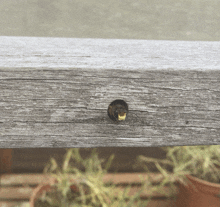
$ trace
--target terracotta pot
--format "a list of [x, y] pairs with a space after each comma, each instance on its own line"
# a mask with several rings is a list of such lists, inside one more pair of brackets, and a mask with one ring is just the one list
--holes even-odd
[[[57, 182], [56, 179], [52, 178], [50, 178], [49, 183], [47, 183], [39, 184], [33, 191], [32, 195], [31, 195], [29, 203], [30, 207], [34, 207], [34, 205], [36, 201], [43, 193], [44, 191], [49, 192], [55, 189], [56, 188], [51, 185]], [[72, 185], [70, 186], [71, 190], [76, 192], [79, 189], [74, 185]]]
[[199, 179], [190, 175], [186, 175], [190, 183], [185, 186], [183, 184], [179, 184], [179, 193], [177, 194], [176, 207], [220, 207], [220, 184], [213, 183]]

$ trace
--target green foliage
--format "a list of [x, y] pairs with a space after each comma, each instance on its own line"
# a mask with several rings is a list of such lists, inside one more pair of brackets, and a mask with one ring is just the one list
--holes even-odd
[[[159, 171], [163, 176], [163, 180], [157, 190], [165, 185], [170, 185], [174, 187], [173, 182], [177, 180], [185, 184], [187, 180], [185, 175], [190, 174], [199, 178], [207, 181], [216, 183], [220, 183], [220, 145], [202, 145], [200, 146], [185, 146], [165, 147], [161, 148], [166, 151], [166, 159], [160, 159], [152, 158], [141, 156], [139, 156], [139, 161], [148, 163], [152, 163], [156, 166]], [[172, 176], [168, 170], [168, 166], [172, 167]], [[146, 165], [145, 167], [146, 170], [149, 171]]]
[[[144, 184], [141, 190], [135, 195], [129, 197], [129, 192], [130, 186], [127, 187], [126, 190], [122, 191], [114, 185], [106, 185], [103, 181], [103, 177], [107, 172], [114, 158], [112, 154], [106, 163], [104, 169], [102, 166], [103, 160], [99, 159], [95, 148], [91, 153], [90, 157], [85, 159], [80, 156], [79, 149], [68, 149], [66, 153], [62, 168], [59, 167], [55, 159], [51, 157], [50, 163], [44, 168], [44, 173], [48, 173], [54, 177], [58, 181], [53, 185], [55, 190], [54, 190], [49, 193], [44, 193], [42, 197], [38, 200], [36, 206], [45, 207], [43, 206], [70, 207], [79, 207], [119, 207], [140, 206], [140, 193], [144, 190], [145, 186]], [[85, 169], [81, 170], [74, 166], [78, 164], [82, 166]], [[71, 190], [71, 186], [75, 185], [75, 191]]]

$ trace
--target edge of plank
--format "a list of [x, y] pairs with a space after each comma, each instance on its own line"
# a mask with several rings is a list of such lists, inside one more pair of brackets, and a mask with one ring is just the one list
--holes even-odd
[[130, 70], [134, 69], [147, 70], [159, 70], [163, 69], [170, 70], [197, 70], [201, 71], [206, 70], [220, 70], [220, 55], [219, 51], [220, 47], [220, 41], [184, 41], [162, 40], [150, 40], [128, 39], [103, 39], [81, 38], [61, 38], [39, 37], [26, 37], [0, 36], [0, 68], [9, 69], [28, 69], [32, 68], [39, 69], [47, 68], [56, 69], [56, 68], [63, 69], [83, 68], [92, 69], [115, 69]]

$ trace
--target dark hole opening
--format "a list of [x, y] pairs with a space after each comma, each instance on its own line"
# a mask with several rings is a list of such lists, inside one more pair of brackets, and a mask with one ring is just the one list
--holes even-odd
[[108, 108], [108, 116], [114, 121], [125, 121], [126, 117], [128, 113], [128, 105], [125, 101], [118, 99], [119, 100], [115, 100], [112, 102], [111, 103]]

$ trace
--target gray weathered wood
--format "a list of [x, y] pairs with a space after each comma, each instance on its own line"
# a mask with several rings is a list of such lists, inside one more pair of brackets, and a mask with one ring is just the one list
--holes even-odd
[[[88, 39], [55, 38], [19, 37], [0, 37], [0, 148], [52, 147], [90, 147], [113, 146], [158, 146], [181, 145], [220, 144], [220, 42], [157, 41], [149, 40]], [[125, 121], [116, 123], [109, 119], [107, 112], [108, 105], [115, 99], [123, 99], [129, 104], [129, 113]]]

